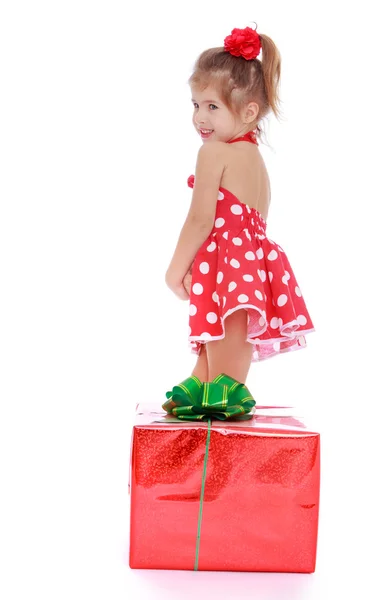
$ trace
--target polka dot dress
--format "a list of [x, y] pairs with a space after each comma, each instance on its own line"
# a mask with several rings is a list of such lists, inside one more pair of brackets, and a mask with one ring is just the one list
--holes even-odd
[[[260, 361], [281, 353], [306, 348], [305, 334], [315, 331], [299, 286], [284, 250], [266, 235], [266, 222], [259, 211], [241, 202], [228, 190], [220, 187], [213, 229], [197, 253], [192, 266], [192, 282], [189, 304], [189, 341], [192, 353], [200, 354], [202, 344], [225, 337], [224, 320], [233, 312], [241, 309], [246, 311], [247, 331], [246, 341], [254, 345], [252, 361]], [[249, 132], [245, 136], [232, 141], [244, 140], [257, 143], [254, 132]], [[188, 179], [188, 187], [193, 187], [195, 178], [192, 174]]]

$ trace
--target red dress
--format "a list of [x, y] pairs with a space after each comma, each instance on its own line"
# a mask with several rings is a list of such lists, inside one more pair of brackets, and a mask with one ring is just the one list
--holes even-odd
[[[227, 189], [220, 187], [213, 229], [196, 254], [192, 268], [192, 281], [189, 304], [189, 342], [192, 353], [200, 354], [201, 345], [211, 340], [217, 340], [225, 337], [224, 320], [236, 310], [246, 309], [247, 329], [247, 341], [254, 345], [252, 361], [260, 361], [284, 352], [306, 348], [305, 334], [315, 331], [314, 327], [299, 286], [283, 248], [266, 236], [266, 222], [259, 211], [241, 202]], [[242, 140], [257, 143], [255, 133], [251, 131], [230, 143]], [[194, 187], [194, 174], [188, 178], [188, 186]]]

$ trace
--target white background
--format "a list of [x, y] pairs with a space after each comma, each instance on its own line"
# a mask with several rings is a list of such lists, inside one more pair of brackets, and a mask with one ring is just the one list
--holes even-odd
[[[370, 59], [369, 28], [362, 2], [351, 2], [347, 11], [336, 2], [265, 2], [189, 0], [185, 2], [48, 1], [4, 1], [0, 10], [0, 100], [1, 136], [0, 292], [1, 403], [0, 428], [0, 596], [5, 600], [33, 597], [41, 599], [198, 598], [327, 599], [362, 588], [361, 598], [370, 595], [368, 575], [370, 522], [366, 483], [369, 476], [370, 357], [369, 208], [370, 95], [367, 86]], [[189, 375], [195, 360], [188, 347], [188, 305], [171, 294], [163, 279], [193, 194], [186, 179], [193, 172], [200, 141], [191, 124], [192, 106], [187, 82], [198, 54], [208, 47], [220, 46], [234, 27], [256, 26], [276, 42], [282, 57], [281, 105], [285, 119], [281, 124], [271, 115], [264, 125], [270, 146], [259, 145], [271, 177], [272, 197], [267, 234], [286, 250], [317, 332], [307, 335], [308, 348], [253, 364], [246, 383], [259, 404], [289, 405], [315, 417], [322, 444], [320, 522], [316, 571], [313, 575], [132, 570], [128, 566], [129, 505], [128, 486], [130, 439], [136, 401], [163, 402], [165, 391]]]

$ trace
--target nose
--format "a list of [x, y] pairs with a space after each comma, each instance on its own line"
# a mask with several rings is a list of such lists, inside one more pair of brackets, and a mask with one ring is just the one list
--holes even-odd
[[205, 120], [198, 117], [197, 118], [195, 121], [197, 127], [200, 128], [200, 127], [205, 125]]
[[206, 121], [200, 108], [198, 108], [197, 114], [195, 117], [195, 122], [198, 127], [201, 125], [204, 125]]

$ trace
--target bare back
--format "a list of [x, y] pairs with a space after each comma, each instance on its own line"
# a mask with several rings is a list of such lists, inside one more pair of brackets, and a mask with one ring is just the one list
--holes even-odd
[[225, 158], [226, 162], [221, 181], [220, 186], [228, 190], [233, 194], [243, 203], [258, 210], [266, 221], [267, 220], [269, 207], [271, 199], [271, 192], [269, 176], [263, 159], [257, 145], [250, 142], [242, 141], [231, 144], [226, 144], [225, 153]]

